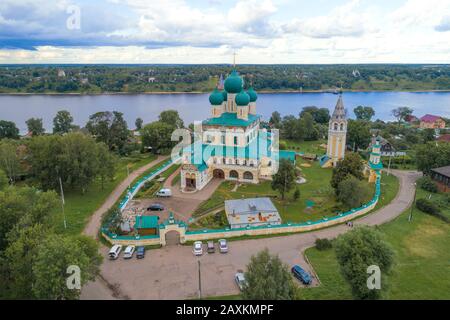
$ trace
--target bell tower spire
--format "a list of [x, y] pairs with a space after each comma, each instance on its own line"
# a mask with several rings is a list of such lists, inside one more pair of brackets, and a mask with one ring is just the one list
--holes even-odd
[[337, 166], [336, 165], [338, 161], [344, 158], [346, 145], [347, 122], [346, 115], [346, 111], [343, 103], [342, 92], [339, 97], [329, 122], [328, 138], [327, 149], [327, 156], [331, 161], [333, 166]]

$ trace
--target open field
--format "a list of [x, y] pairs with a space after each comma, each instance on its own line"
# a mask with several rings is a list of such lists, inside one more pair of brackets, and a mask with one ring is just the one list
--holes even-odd
[[[450, 283], [449, 270], [450, 252], [447, 247], [450, 240], [450, 226], [437, 218], [425, 214], [414, 208], [412, 221], [408, 223], [408, 216], [411, 210], [408, 210], [391, 222], [378, 228], [396, 252], [397, 260], [393, 274], [387, 279], [390, 287], [386, 298], [391, 299], [450, 299]], [[306, 254], [313, 265], [322, 283], [321, 287], [301, 289], [301, 296], [306, 299], [351, 299], [350, 288], [341, 276], [335, 255], [334, 250], [320, 251], [314, 248], [306, 250]], [[427, 193], [422, 190], [418, 190], [418, 197], [424, 197]]]

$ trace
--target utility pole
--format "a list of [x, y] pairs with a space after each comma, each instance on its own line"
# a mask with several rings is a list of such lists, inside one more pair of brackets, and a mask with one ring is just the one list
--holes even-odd
[[61, 177], [59, 177], [60, 191], [61, 192], [62, 206], [63, 218], [64, 224], [64, 228], [67, 229], [67, 226], [65, 212], [64, 208], [65, 202], [63, 189]]
[[417, 186], [416, 188], [417, 184], [415, 182], [413, 185], [415, 189], [414, 191], [414, 195], [413, 202], [411, 206], [410, 215], [409, 213], [408, 221], [411, 222], [413, 217], [413, 211], [415, 204], [416, 200]]
[[[127, 164], [126, 168], [127, 166], [127, 177], [128, 179], [130, 174], [129, 169], [129, 164]], [[131, 183], [129, 180], [128, 189], [132, 189], [131, 188], [130, 182]]]
[[387, 176], [391, 175], [390, 174], [390, 168], [391, 164], [392, 152], [390, 154], [388, 166]]
[[201, 264], [199, 259], [198, 262], [198, 272], [199, 288], [199, 299], [202, 299], [202, 295], [201, 282]]

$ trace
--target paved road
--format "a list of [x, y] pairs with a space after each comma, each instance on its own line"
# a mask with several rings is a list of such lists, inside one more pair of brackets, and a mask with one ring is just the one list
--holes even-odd
[[83, 232], [84, 234], [92, 237], [97, 238], [99, 229], [100, 229], [102, 216], [113, 206], [123, 193], [134, 180], [141, 175], [146, 171], [158, 163], [162, 161], [168, 157], [158, 156], [159, 157], [146, 165], [137, 169], [131, 173], [125, 180], [120, 183], [108, 197], [100, 208], [95, 211], [90, 220], [86, 226]]
[[[101, 268], [102, 277], [116, 288], [116, 297], [120, 298], [143, 299], [184, 299], [197, 297], [198, 291], [198, 260], [201, 260], [202, 288], [204, 296], [230, 295], [238, 293], [233, 277], [237, 269], [245, 269], [251, 256], [264, 248], [268, 248], [270, 252], [275, 253], [288, 265], [301, 264], [311, 271], [313, 271], [305, 262], [303, 256], [304, 250], [312, 246], [317, 238], [327, 238], [331, 239], [349, 230], [344, 224], [322, 230], [280, 237], [229, 242], [229, 254], [206, 254], [199, 258], [193, 257], [190, 246], [170, 246], [160, 249], [147, 251], [146, 259], [126, 261], [122, 259], [115, 261], [105, 260]], [[354, 221], [354, 225], [376, 225], [388, 222], [393, 219], [409, 207], [413, 200], [414, 187], [413, 183], [419, 176], [417, 172], [392, 171], [400, 180], [400, 189], [395, 199], [389, 204], [379, 210]], [[112, 297], [111, 293], [99, 288], [104, 282], [96, 281], [85, 286], [82, 291], [82, 299], [107, 299]], [[107, 248], [103, 248], [102, 252], [106, 255]]]

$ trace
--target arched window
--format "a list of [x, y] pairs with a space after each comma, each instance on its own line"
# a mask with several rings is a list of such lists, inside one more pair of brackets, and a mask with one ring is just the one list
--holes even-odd
[[232, 179], [238, 179], [238, 172], [234, 170], [231, 170], [229, 173], [229, 177]]
[[245, 173], [244, 171], [243, 178], [246, 180], [253, 180], [253, 174], [251, 172], [247, 171]]
[[338, 129], [338, 124], [336, 123], [334, 123], [334, 130], [337, 131]]
[[343, 131], [344, 131], [344, 125], [342, 122], [340, 125], [340, 130]]

